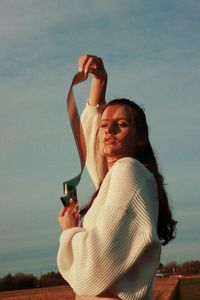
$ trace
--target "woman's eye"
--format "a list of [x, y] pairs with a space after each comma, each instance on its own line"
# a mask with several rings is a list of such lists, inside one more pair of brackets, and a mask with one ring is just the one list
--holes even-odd
[[122, 127], [128, 127], [128, 124], [124, 122], [121, 122], [117, 124], [119, 125], [117, 126]]
[[107, 124], [101, 124], [100, 127], [102, 128], [106, 128]]

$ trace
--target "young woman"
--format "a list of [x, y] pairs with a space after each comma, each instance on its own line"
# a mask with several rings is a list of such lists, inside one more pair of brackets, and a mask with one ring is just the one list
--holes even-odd
[[68, 207], [61, 210], [58, 219], [62, 231], [57, 260], [59, 271], [76, 293], [76, 300], [121, 299], [127, 300], [143, 299], [148, 300], [152, 299], [152, 284], [155, 273], [160, 261], [161, 244], [166, 244], [174, 237], [175, 223], [172, 217], [163, 183], [163, 179], [159, 172], [154, 154], [148, 136], [148, 128], [144, 112], [138, 105], [128, 99], [119, 99], [105, 103], [105, 96], [107, 81], [107, 76], [102, 59], [91, 55], [84, 55], [79, 58], [79, 71], [92, 74], [92, 80], [89, 98], [82, 116], [82, 123], [85, 134], [87, 146], [87, 167], [96, 188], [96, 192], [93, 196], [90, 204], [81, 211], [84, 217], [82, 226], [78, 226], [77, 219], [74, 213], [75, 204], [71, 203]]

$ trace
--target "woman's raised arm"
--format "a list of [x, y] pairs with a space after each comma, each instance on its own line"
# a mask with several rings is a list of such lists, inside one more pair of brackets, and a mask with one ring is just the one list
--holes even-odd
[[80, 73], [81, 72], [85, 72], [87, 75], [88, 73], [92, 75], [92, 81], [89, 96], [88, 103], [93, 106], [101, 105], [105, 104], [105, 98], [107, 82], [107, 73], [104, 66], [103, 62], [101, 58], [93, 55], [88, 54], [80, 57], [78, 63]]

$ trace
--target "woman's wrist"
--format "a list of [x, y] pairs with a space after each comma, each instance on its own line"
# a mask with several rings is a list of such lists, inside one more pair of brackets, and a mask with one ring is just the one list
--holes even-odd
[[107, 73], [105, 73], [104, 77], [100, 78], [92, 77], [92, 81], [90, 91], [88, 102], [89, 104], [94, 106], [98, 105], [102, 105], [105, 104], [105, 99], [107, 83]]

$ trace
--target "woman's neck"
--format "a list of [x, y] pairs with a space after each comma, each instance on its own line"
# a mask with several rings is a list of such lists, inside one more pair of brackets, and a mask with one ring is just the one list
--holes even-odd
[[107, 161], [108, 170], [110, 170], [110, 169], [114, 164], [117, 160], [117, 157], [116, 159], [112, 159], [108, 160]]

